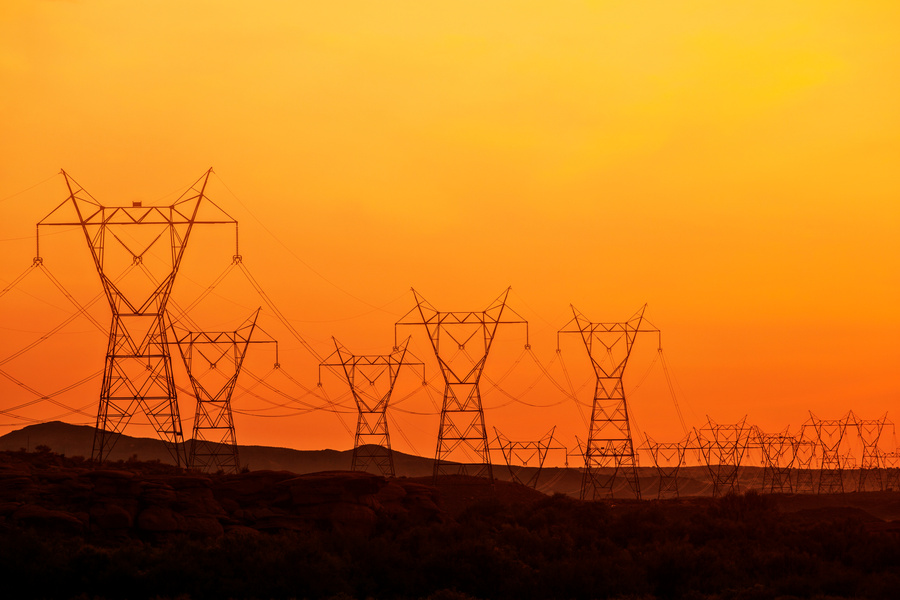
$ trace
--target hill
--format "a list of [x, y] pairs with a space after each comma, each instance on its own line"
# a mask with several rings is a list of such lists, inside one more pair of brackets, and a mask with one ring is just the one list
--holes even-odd
[[[284, 470], [299, 474], [351, 469], [352, 450], [298, 450], [286, 448], [251, 445], [239, 445], [240, 461], [251, 470]], [[91, 457], [94, 429], [90, 426], [81, 426], [56, 421], [28, 426], [0, 437], [0, 450], [13, 451], [21, 450], [32, 451], [39, 446], [49, 447], [52, 451], [68, 456]], [[172, 458], [163, 442], [157, 439], [134, 437], [122, 434], [109, 456], [110, 461], [128, 460], [157, 461], [168, 464], [174, 464]], [[418, 477], [430, 475], [433, 471], [433, 460], [394, 451], [395, 467], [399, 475]]]
[[[299, 450], [287, 448], [252, 445], [244, 445], [239, 447], [240, 462], [251, 471], [265, 470], [288, 471], [298, 474], [349, 470], [352, 463], [352, 450]], [[39, 446], [49, 447], [52, 451], [70, 457], [90, 457], [94, 432], [94, 427], [73, 425], [57, 421], [27, 426], [0, 437], [0, 451], [33, 451]], [[157, 461], [167, 464], [175, 464], [164, 443], [159, 440], [122, 435], [110, 455], [110, 461]], [[548, 467], [541, 470], [536, 489], [547, 495], [558, 493], [579, 497], [582, 481], [582, 469], [572, 467]], [[681, 468], [678, 478], [679, 496], [712, 496], [713, 488], [709, 470], [704, 466], [686, 466]], [[427, 478], [433, 475], [433, 459], [394, 451], [395, 474], [399, 477]], [[643, 498], [652, 499], [658, 496], [660, 480], [657, 470], [651, 467], [638, 467], [638, 474]], [[739, 470], [739, 490], [762, 489], [763, 468], [747, 465]], [[494, 463], [493, 478], [502, 481], [517, 481], [505, 463]], [[535, 475], [537, 468], [520, 468], [515, 471], [521, 481], [528, 481]], [[845, 471], [845, 490], [855, 490], [857, 476], [851, 471]], [[617, 486], [615, 496], [626, 498], [630, 495], [623, 477]]]
[[735, 495], [642, 501], [584, 502], [561, 495], [547, 496], [515, 483], [451, 476], [433, 482], [344, 471], [298, 474], [287, 471], [260, 470], [230, 475], [202, 475], [159, 462], [124, 461], [99, 469], [42, 448], [38, 452], [0, 451], [0, 577], [17, 598], [196, 600], [210, 598], [462, 600], [637, 598], [749, 599], [764, 598], [895, 598], [900, 570], [899, 522], [887, 520], [898, 513], [900, 493], [887, 492], [823, 495]]

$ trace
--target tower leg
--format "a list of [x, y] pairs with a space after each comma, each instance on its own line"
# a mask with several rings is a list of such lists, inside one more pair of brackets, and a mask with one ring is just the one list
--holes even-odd
[[110, 334], [91, 459], [99, 463], [106, 462], [122, 432], [140, 406], [178, 467], [186, 465], [184, 442], [170, 355], [161, 314], [114, 314]]
[[637, 464], [621, 377], [613, 378], [598, 377], [585, 456], [586, 462], [582, 483], [581, 498], [590, 500], [606, 497], [612, 497], [620, 480], [624, 480], [631, 494], [636, 498], [641, 499], [640, 484], [637, 471]]
[[[434, 468], [434, 476], [450, 474], [460, 474], [493, 479], [492, 465], [490, 459], [483, 407], [477, 383], [446, 383], [440, 422]], [[474, 455], [476, 463], [472, 464], [471, 460]]]

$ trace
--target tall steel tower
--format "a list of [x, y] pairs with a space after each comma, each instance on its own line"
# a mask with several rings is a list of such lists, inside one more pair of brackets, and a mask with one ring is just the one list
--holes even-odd
[[740, 486], [739, 475], [741, 463], [750, 443], [752, 428], [746, 422], [748, 417], [744, 416], [737, 424], [721, 424], [715, 423], [707, 416], [707, 424], [698, 430], [696, 436], [700, 450], [712, 479], [713, 485], [713, 496], [717, 496], [724, 491], [738, 491]]
[[874, 481], [876, 490], [884, 490], [884, 480], [882, 472], [881, 456], [878, 447], [881, 436], [887, 422], [887, 412], [879, 419], [861, 419], [851, 411], [851, 419], [857, 430], [859, 439], [862, 445], [862, 453], [859, 471], [858, 491], [867, 491], [867, 480]]
[[817, 493], [844, 493], [843, 478], [844, 461], [839, 450], [852, 415], [850, 412], [840, 419], [820, 419], [810, 412], [810, 422], [816, 433], [818, 446], [821, 450], [822, 457], [820, 475]]
[[[237, 229], [237, 222], [207, 198], [206, 190], [211, 168], [173, 203], [167, 206], [143, 206], [139, 201], [129, 205], [103, 206], [62, 170], [69, 197], [36, 225], [39, 233], [41, 226], [59, 226], [80, 227], [89, 248], [112, 313], [92, 454], [92, 461], [101, 462], [107, 459], [121, 433], [138, 410], [143, 412], [167, 446], [177, 465], [185, 465], [184, 441], [164, 317], [168, 301], [194, 225], [233, 224]], [[164, 248], [165, 254], [154, 258], [165, 265], [162, 269], [146, 264], [144, 260], [150, 250]], [[36, 260], [40, 260], [39, 240]]]
[[189, 468], [210, 472], [238, 473], [241, 469], [232, 410], [232, 397], [250, 343], [276, 343], [276, 365], [277, 369], [277, 343], [273, 340], [252, 340], [260, 310], [258, 309], [237, 330], [224, 332], [200, 332], [186, 330], [174, 322], [171, 327], [174, 338], [173, 343], [178, 346], [197, 401], [191, 442], [188, 457]]
[[640, 499], [641, 493], [637, 470], [637, 461], [631, 431], [623, 382], [624, 372], [638, 333], [647, 332], [660, 333], [656, 328], [642, 328], [645, 305], [626, 322], [591, 322], [572, 305], [573, 319], [558, 332], [558, 349], [560, 334], [580, 334], [596, 374], [596, 383], [588, 437], [585, 449], [585, 468], [583, 476], [581, 494], [581, 499], [596, 499], [600, 497], [612, 497], [618, 480], [623, 477], [635, 497]]
[[526, 348], [527, 346], [527, 321], [516, 315], [517, 319], [505, 319], [504, 313], [507, 309], [507, 298], [511, 288], [507, 288], [484, 312], [442, 312], [437, 310], [413, 289], [416, 306], [396, 323], [395, 328], [406, 325], [425, 325], [445, 383], [434, 467], [434, 478], [446, 474], [459, 474], [493, 478], [484, 413], [479, 384], [498, 326], [502, 324], [526, 324]]
[[[537, 441], [513, 441], [502, 434], [494, 427], [497, 445], [501, 452], [507, 465], [511, 479], [517, 483], [537, 489], [537, 485], [546, 459], [550, 450], [562, 450], [565, 454], [568, 450], [558, 442], [554, 446], [554, 434], [556, 427], [554, 426], [547, 434]], [[536, 467], [532, 466], [534, 462], [538, 463]]]
[[679, 497], [678, 476], [680, 470], [686, 463], [686, 454], [692, 446], [693, 435], [689, 433], [684, 439], [678, 442], [668, 442], [664, 443], [656, 442], [648, 437], [646, 441], [646, 447], [657, 470], [659, 482], [657, 497], [659, 499], [665, 496]]
[[369, 471], [393, 477], [395, 472], [387, 419], [387, 410], [398, 375], [403, 366], [422, 365], [423, 363], [405, 361], [409, 337], [388, 355], [354, 355], [332, 337], [336, 349], [332, 356], [336, 358], [336, 362], [331, 362], [328, 357], [319, 367], [340, 367], [358, 407], [358, 420], [354, 442], [351, 470]]
[[755, 433], [757, 442], [761, 450], [764, 467], [762, 489], [771, 493], [792, 493], [793, 489], [791, 476], [796, 458], [796, 447], [795, 438], [786, 431], [776, 434], [767, 434], [757, 429]]

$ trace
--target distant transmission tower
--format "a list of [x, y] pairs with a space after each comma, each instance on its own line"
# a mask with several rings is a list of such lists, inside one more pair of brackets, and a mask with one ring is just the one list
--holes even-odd
[[761, 448], [764, 466], [762, 490], [772, 493], [791, 493], [793, 489], [791, 475], [796, 457], [796, 446], [794, 437], [787, 434], [787, 432], [776, 434], [765, 434], [758, 430], [756, 434], [758, 443]]
[[599, 497], [612, 497], [619, 477], [624, 478], [636, 498], [640, 499], [641, 493], [637, 470], [637, 461], [631, 431], [623, 383], [624, 371], [638, 333], [647, 332], [660, 333], [656, 328], [641, 328], [645, 305], [626, 322], [611, 322], [603, 323], [591, 322], [572, 306], [574, 317], [558, 334], [558, 350], [560, 334], [580, 334], [596, 374], [596, 384], [588, 437], [585, 449], [585, 465], [581, 493], [581, 499], [595, 499]]
[[739, 470], [750, 441], [751, 427], [746, 424], [746, 415], [742, 420], [735, 424], [726, 425], [714, 423], [707, 416], [707, 424], [697, 432], [698, 444], [713, 481], [713, 495], [717, 496], [725, 490], [730, 491], [739, 491]]
[[[103, 206], [62, 170], [70, 196], [37, 224], [38, 233], [41, 226], [74, 226], [82, 229], [112, 312], [112, 318], [101, 389], [92, 454], [92, 461], [101, 462], [107, 459], [121, 433], [138, 410], [143, 411], [179, 467], [185, 464], [183, 434], [164, 319], [169, 298], [191, 234], [195, 225], [230, 224], [237, 226], [237, 222], [209, 200], [205, 192], [209, 177], [212, 173], [211, 168], [170, 206], [144, 206], [139, 201], [126, 206]], [[164, 271], [155, 273], [143, 261], [150, 248], [166, 247], [163, 256], [154, 257], [165, 264]], [[144, 274], [137, 282], [131, 277], [136, 270]], [[39, 239], [36, 261], [40, 260]], [[74, 211], [64, 215], [66, 206]]]
[[846, 463], [840, 452], [840, 446], [843, 439], [850, 419], [851, 413], [839, 419], [828, 420], [820, 419], [810, 412], [811, 424], [816, 433], [818, 446], [821, 450], [821, 462], [819, 483], [817, 491], [819, 494], [826, 493], [843, 493], [843, 469]]
[[393, 477], [395, 472], [387, 419], [387, 410], [398, 375], [403, 366], [424, 365], [420, 362], [405, 361], [409, 337], [388, 355], [354, 355], [332, 337], [336, 350], [332, 355], [337, 361], [331, 362], [328, 357], [320, 366], [335, 368], [340, 367], [358, 407], [358, 421], [355, 436], [351, 467], [352, 471], [367, 471]]
[[689, 433], [681, 442], [656, 442], [648, 437], [645, 445], [658, 472], [659, 484], [657, 498], [670, 497], [679, 497], [678, 476], [681, 467], [685, 465], [687, 451], [692, 445], [692, 434]]
[[[500, 433], [498, 429], [494, 427], [497, 444], [507, 465], [512, 480], [519, 484], [531, 487], [536, 489], [544, 463], [550, 450], [557, 450], [568, 451], [565, 447], [558, 444], [554, 445], [555, 425], [544, 437], [536, 441], [512, 441]], [[532, 466], [536, 461], [537, 467]]]
[[[237, 473], [241, 470], [231, 400], [250, 343], [276, 343], [276, 368], [278, 367], [277, 344], [274, 340], [253, 340], [259, 309], [236, 330], [227, 332], [196, 332], [185, 330], [173, 322], [172, 330], [197, 400], [192, 439], [188, 457], [189, 468], [210, 472]], [[217, 378], [216, 387], [210, 387], [214, 374]]]
[[797, 493], [815, 493], [817, 489], [815, 477], [817, 452], [818, 444], [816, 439], [810, 439], [809, 430], [813, 429], [810, 424], [804, 424], [793, 440], [795, 460], [794, 470], [795, 474], [795, 484], [793, 490]]
[[894, 451], [892, 452], [881, 453], [881, 459], [885, 472], [885, 490], [892, 491], [900, 490], [900, 453]]
[[885, 482], [883, 476], [878, 445], [887, 421], [887, 412], [879, 419], [861, 419], [851, 412], [851, 420], [857, 431], [862, 447], [862, 453], [859, 471], [858, 491], [866, 491], [868, 483], [874, 481], [875, 489], [883, 491]]
[[[416, 306], [396, 323], [395, 327], [407, 325], [425, 325], [445, 383], [434, 467], [434, 478], [446, 474], [462, 474], [493, 479], [493, 475], [480, 388], [480, 380], [499, 324], [526, 324], [526, 348], [527, 344], [527, 322], [516, 314], [516, 319], [504, 319], [504, 312], [513, 310], [507, 308], [508, 287], [484, 312], [442, 312], [437, 310], [413, 289]], [[474, 345], [475, 352], [468, 351]]]

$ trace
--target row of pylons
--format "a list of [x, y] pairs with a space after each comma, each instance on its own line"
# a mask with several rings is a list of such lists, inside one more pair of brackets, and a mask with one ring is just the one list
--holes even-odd
[[[171, 292], [194, 227], [231, 224], [235, 231], [234, 265], [241, 265], [236, 221], [206, 196], [211, 168], [170, 206], [104, 206], [63, 171], [68, 197], [36, 227], [76, 226], [82, 229], [112, 313], [91, 459], [99, 464], [107, 459], [118, 438], [137, 411], [145, 414], [169, 449], [176, 465], [211, 471], [237, 472], [240, 468], [231, 399], [249, 344], [275, 342], [267, 336], [260, 340], [256, 312], [236, 330], [212, 332], [201, 329], [187, 313], [170, 303]], [[322, 366], [342, 374], [359, 409], [351, 468], [395, 474], [386, 414], [395, 383], [403, 367], [425, 367], [407, 351], [409, 338], [399, 343], [399, 330], [413, 325], [427, 332], [444, 384], [433, 476], [455, 474], [494, 478], [479, 383], [499, 325], [525, 325], [525, 348], [529, 348], [526, 321], [507, 306], [508, 288], [483, 311], [438, 311], [413, 289], [415, 306], [396, 323], [393, 350], [381, 355], [354, 355], [336, 340], [334, 353], [323, 358], [304, 342]], [[798, 435], [764, 434], [744, 421], [728, 426], [707, 423], [676, 444], [647, 441], [641, 447], [649, 453], [659, 474], [659, 494], [678, 494], [678, 474], [690, 452], [696, 452], [709, 467], [714, 495], [737, 488], [739, 467], [746, 452], [758, 449], [764, 461], [763, 486], [772, 491], [844, 491], [843, 473], [849, 465], [839, 446], [848, 428], [856, 428], [865, 449], [859, 463], [859, 488], [872, 478], [882, 487], [892, 484], [883, 467], [897, 456], [878, 453], [877, 446], [885, 421], [863, 421], [852, 414], [833, 422], [812, 417]], [[583, 459], [581, 498], [593, 499], [623, 494], [641, 498], [638, 455], [632, 434], [622, 377], [638, 334], [660, 332], [644, 320], [645, 306], [625, 322], [593, 322], [572, 306], [573, 318], [557, 334], [580, 336], [597, 376], [587, 437], [579, 452]], [[191, 444], [184, 443], [169, 346], [179, 347], [197, 403]], [[557, 447], [552, 432], [539, 442], [513, 442], [496, 432], [494, 449], [501, 449], [508, 466], [524, 453], [538, 458], [541, 467], [551, 447]], [[165, 245], [170, 262], [154, 271], [142, 260], [150, 249]], [[35, 264], [42, 262], [39, 236]], [[214, 384], [204, 382], [212, 371], [217, 378]], [[524, 483], [537, 486], [537, 475]], [[134, 285], [133, 273], [144, 285]]]

